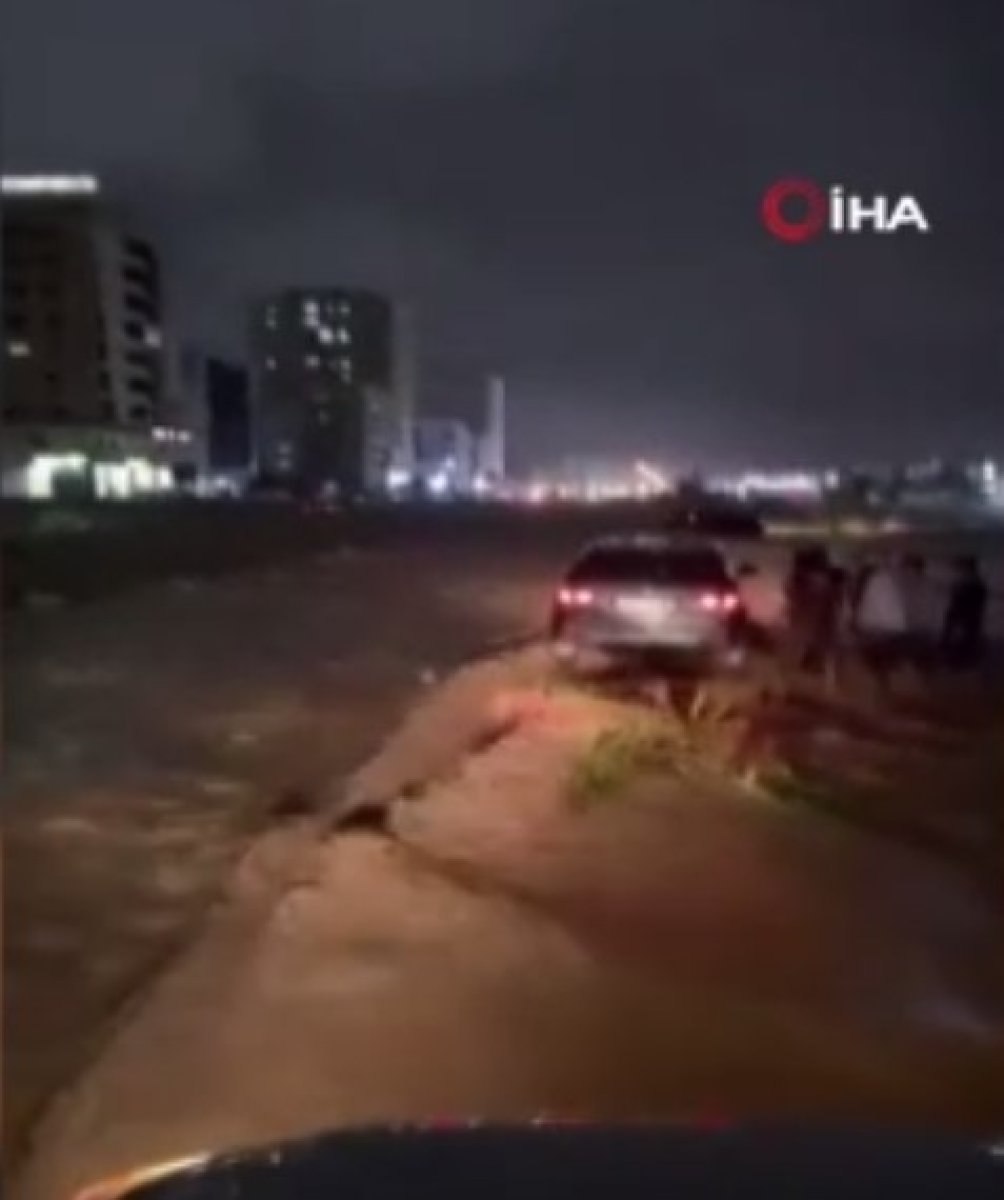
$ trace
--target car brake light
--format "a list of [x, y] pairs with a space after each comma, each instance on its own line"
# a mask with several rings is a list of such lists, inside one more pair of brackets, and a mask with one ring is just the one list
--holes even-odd
[[701, 594], [699, 601], [700, 607], [706, 611], [727, 613], [735, 610], [738, 605], [738, 596], [732, 592], [706, 592]]
[[591, 590], [584, 588], [562, 587], [558, 593], [558, 603], [563, 607], [588, 607], [593, 601], [594, 595]]

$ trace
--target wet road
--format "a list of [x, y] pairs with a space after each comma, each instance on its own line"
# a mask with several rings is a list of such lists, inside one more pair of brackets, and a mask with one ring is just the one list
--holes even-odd
[[[513, 732], [394, 808], [388, 834], [351, 831], [315, 844], [301, 855], [295, 881], [272, 907], [237, 903], [223, 910], [42, 1130], [43, 1148], [30, 1163], [18, 1194], [34, 1200], [128, 1165], [219, 1146], [253, 1143], [344, 1123], [471, 1117], [524, 1120], [540, 1114], [612, 1119], [734, 1114], [904, 1123], [985, 1130], [1004, 1120], [1004, 1008], [981, 976], [1001, 944], [1001, 914], [950, 867], [849, 828], [714, 787], [656, 779], [610, 806], [571, 812], [564, 795], [569, 766], [610, 718], [604, 705], [579, 695], [524, 693], [523, 719]], [[412, 750], [431, 729], [455, 726], [477, 701], [478, 689], [466, 687], [411, 720], [407, 740]], [[384, 785], [410, 773], [394, 739], [381, 756], [397, 760]]]
[[[256, 833], [337, 802], [347, 774], [378, 747], [406, 707], [457, 661], [538, 627], [551, 580], [579, 535], [534, 539], [521, 524], [518, 536], [382, 551], [343, 547], [303, 561], [212, 581], [185, 577], [88, 607], [27, 610], [10, 625], [6, 667], [10, 695], [6, 773], [6, 1144], [16, 1146], [44, 1101], [96, 1056], [123, 1008], [194, 935], [238, 856]], [[61, 1170], [86, 1172], [185, 1142], [292, 1131], [311, 1122], [311, 1105], [339, 1120], [471, 1106], [510, 1115], [529, 1107], [636, 1104], [640, 1096], [703, 1102], [716, 1090], [698, 1068], [719, 1061], [695, 1031], [714, 1006], [700, 990], [684, 996], [646, 987], [590, 945], [603, 922], [586, 910], [585, 926], [498, 902], [362, 846], [360, 863], [319, 864], [324, 884], [258, 963], [246, 943], [207, 943], [183, 969], [196, 998], [163, 1033], [169, 1048], [189, 1047], [149, 1090], [149, 1031], [128, 1029], [85, 1080], [84, 1102], [59, 1132]], [[760, 1011], [743, 1035], [722, 1021], [721, 1069], [733, 1079], [737, 1050], [751, 1080], [804, 1054], [829, 1064], [815, 1083], [784, 1083], [793, 1106], [840, 1095], [844, 1066], [854, 1069], [847, 1102], [927, 1096], [921, 1080], [944, 1066], [939, 1058], [888, 1072], [867, 1042], [799, 1033], [799, 1022]], [[905, 928], [942, 918], [950, 941], [966, 924], [936, 889], [896, 893]], [[988, 1018], [937, 987], [922, 987], [941, 1022], [977, 1029], [976, 1072], [980, 1074]], [[215, 1060], [220, 1090], [193, 1126], [184, 1117], [191, 1076]], [[284, 1042], [302, 1017], [317, 1035], [326, 1082], [296, 1068], [311, 1058], [310, 1041]], [[287, 1059], [290, 1093], [268, 1102], [268, 1074]], [[783, 928], [806, 897], [795, 895], [765, 911]], [[257, 972], [300, 981], [280, 1002]], [[869, 944], [867, 922], [857, 922], [841, 945]], [[635, 1031], [628, 1054], [617, 1051], [618, 1029]], [[244, 1017], [223, 998], [239, 995], [251, 1004]], [[333, 931], [324, 923], [334, 909], [348, 924]], [[690, 913], [686, 897], [678, 895], [672, 911]], [[374, 1046], [389, 1048], [374, 1072]], [[220, 1017], [245, 1032], [221, 1033]], [[318, 1004], [316, 1027], [302, 1004]], [[770, 894], [777, 870], [762, 875]]]
[[[406, 705], [443, 671], [501, 641], [526, 633], [538, 619], [548, 566], [452, 553], [448, 547], [433, 561], [429, 551], [386, 555], [349, 549], [216, 581], [185, 577], [96, 605], [21, 612], [9, 622], [5, 664], [7, 691], [5, 778], [6, 940], [5, 1145], [16, 1146], [47, 1097], [87, 1063], [115, 1011], [191, 936], [247, 840], [274, 822], [330, 803], [347, 773], [378, 746]], [[72, 1003], [64, 990], [67, 978], [75, 979]]]

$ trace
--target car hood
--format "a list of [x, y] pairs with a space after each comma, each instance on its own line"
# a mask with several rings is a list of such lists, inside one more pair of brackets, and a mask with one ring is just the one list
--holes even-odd
[[1004, 1141], [970, 1139], [938, 1133], [854, 1127], [730, 1123], [717, 1120], [677, 1124], [609, 1125], [546, 1120], [523, 1125], [491, 1125], [474, 1122], [343, 1130], [242, 1152], [207, 1155], [150, 1168], [86, 1190], [77, 1200], [276, 1200], [342, 1197], [352, 1200], [409, 1200], [421, 1197], [477, 1196], [479, 1200], [502, 1200], [538, 1196], [554, 1200], [613, 1196], [682, 1200], [790, 1195], [814, 1198], [892, 1196], [990, 1198], [1004, 1196]]

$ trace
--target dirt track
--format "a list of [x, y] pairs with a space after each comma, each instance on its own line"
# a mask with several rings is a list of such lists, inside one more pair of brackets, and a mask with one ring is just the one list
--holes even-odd
[[624, 795], [584, 811], [568, 804], [570, 768], [603, 729], [624, 719], [621, 705], [542, 688], [532, 653], [465, 672], [423, 703], [382, 753], [353, 778], [349, 793], [357, 804], [392, 801], [384, 832], [350, 831], [292, 846], [267, 838], [242, 868], [230, 902], [39, 1132], [43, 1141], [18, 1190], [24, 1197], [50, 1197], [90, 1177], [146, 1160], [221, 1145], [266, 1140], [329, 1124], [449, 1115], [524, 1118], [540, 1112], [615, 1117], [721, 1112], [892, 1120], [985, 1129], [1004, 1121], [1004, 1004], [986, 970], [1001, 946], [1001, 911], [951, 865], [846, 824], [717, 782], [641, 776]]
[[[345, 776], [379, 745], [404, 709], [460, 660], [538, 627], [554, 574], [567, 558], [566, 531], [552, 530], [536, 544], [522, 524], [518, 538], [478, 544], [477, 539], [389, 554], [348, 549], [215, 581], [183, 576], [153, 588], [86, 607], [30, 608], [9, 624], [6, 669], [11, 696], [5, 769], [7, 921], [5, 1012], [7, 1028], [5, 1142], [15, 1149], [44, 1103], [99, 1051], [126, 998], [140, 995], [150, 979], [198, 931], [208, 908], [221, 894], [234, 861], [258, 832], [343, 802]], [[413, 770], [422, 779], [431, 766], [424, 758]], [[71, 1001], [65, 990], [68, 977], [76, 980]]]
[[407, 704], [455, 664], [495, 643], [524, 634], [539, 616], [544, 569], [472, 570], [465, 555], [444, 556], [431, 571], [428, 555], [386, 557], [351, 551], [223, 580], [185, 579], [93, 606], [27, 612], [9, 623], [5, 667], [10, 706], [4, 769], [6, 858], [6, 1146], [16, 1148], [44, 1101], [79, 1070], [95, 1050], [110, 1017], [197, 929], [248, 839], [272, 825], [335, 801], [346, 774], [374, 751]]

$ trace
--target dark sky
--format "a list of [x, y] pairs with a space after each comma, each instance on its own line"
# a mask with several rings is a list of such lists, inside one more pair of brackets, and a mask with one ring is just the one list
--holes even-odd
[[[3, 43], [8, 167], [98, 169], [160, 235], [186, 329], [238, 345], [248, 296], [275, 284], [324, 282], [370, 284], [415, 303], [432, 378], [492, 366], [507, 373], [516, 445], [528, 459], [574, 451], [661, 454], [670, 462], [811, 461], [1004, 449], [1004, 10], [1001, 0], [153, 0], [8, 0]], [[828, 237], [795, 247], [771, 239], [758, 223], [758, 199], [766, 184], [792, 174], [861, 192], [914, 193], [934, 226], [931, 235]]]

